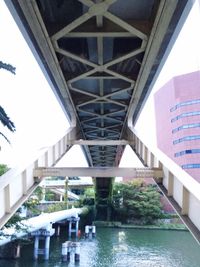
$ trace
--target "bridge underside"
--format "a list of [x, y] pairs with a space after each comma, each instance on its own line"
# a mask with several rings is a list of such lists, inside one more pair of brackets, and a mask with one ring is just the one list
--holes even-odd
[[[0, 216], [2, 225], [37, 186], [38, 179], [33, 178], [34, 170], [38, 171], [37, 167], [53, 167], [57, 162], [70, 148], [75, 143], [81, 145], [85, 154], [89, 166], [101, 168], [108, 167], [118, 167], [122, 155], [126, 144], [130, 144], [147, 167], [157, 167], [155, 157], [134, 133], [134, 124], [145, 101], [151, 89], [151, 82], [155, 76], [164, 55], [179, 22], [183, 23], [182, 17], [190, 2], [186, 0], [103, 0], [51, 0], [5, 0], [7, 5], [36, 57], [71, 124], [70, 132], [56, 144], [50, 148], [27, 168], [16, 172], [10, 171], [1, 178], [1, 202]], [[190, 219], [199, 234], [200, 223], [195, 214], [200, 209], [199, 187], [190, 177], [176, 167], [171, 162], [165, 167], [166, 159], [158, 158], [163, 163], [159, 166], [163, 171], [163, 185], [166, 189], [168, 195], [173, 197], [180, 209], [180, 213]], [[108, 204], [113, 174], [108, 178], [96, 177], [96, 185], [97, 195], [106, 201], [99, 203], [99, 211]], [[193, 231], [196, 238], [200, 240], [200, 236]], [[182, 176], [179, 180], [180, 172]]]
[[[76, 139], [91, 140], [121, 140], [127, 138], [127, 121], [131, 111], [131, 118], [135, 121], [145, 98], [150, 90], [150, 85], [172, 35], [176, 27], [187, 1], [183, 0], [170, 1], [148, 0], [139, 1], [135, 0], [56, 0], [52, 1], [44, 0], [34, 0], [30, 1], [18, 0], [5, 1], [23, 32], [22, 23], [36, 52], [40, 59], [40, 63], [53, 85], [53, 89], [64, 109], [71, 123], [76, 126]], [[106, 146], [97, 143], [83, 146], [89, 166], [100, 166], [105, 167], [118, 166], [120, 160], [125, 147], [124, 145], [112, 145]]]
[[[124, 145], [101, 145], [99, 141], [108, 140], [116, 141], [126, 139], [128, 134], [127, 122], [130, 117], [133, 123], [137, 117], [144, 100], [150, 89], [150, 84], [153, 78], [179, 20], [187, 1], [183, 0], [170, 1], [148, 0], [141, 1], [133, 0], [65, 0], [34, 0], [30, 1], [18, 0], [6, 1], [16, 20], [22, 23], [40, 59], [40, 64], [45, 70], [46, 74], [53, 84], [53, 89], [64, 109], [72, 125], [76, 126], [76, 140], [78, 139], [98, 141], [94, 144], [82, 146], [89, 166], [98, 167], [114, 167], [118, 166], [125, 147]], [[109, 199], [109, 189], [112, 183], [107, 181], [105, 186], [105, 181], [99, 178], [96, 182], [97, 192], [102, 186], [106, 195], [105, 187], [107, 186], [107, 196]]]

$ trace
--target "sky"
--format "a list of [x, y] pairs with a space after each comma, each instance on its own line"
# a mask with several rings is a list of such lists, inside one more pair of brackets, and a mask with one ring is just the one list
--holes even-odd
[[35, 59], [12, 18], [3, 1], [0, 1], [0, 25], [6, 25], [6, 27], [1, 27], [0, 60], [4, 62], [9, 63], [16, 67], [16, 76], [4, 70], [1, 70], [0, 75], [0, 104], [5, 110], [8, 115], [14, 122], [16, 127], [16, 131], [14, 135], [1, 126], [0, 130], [11, 140], [11, 146], [1, 138], [0, 141], [1, 147], [0, 158], [0, 162], [4, 163], [4, 162], [12, 166], [19, 160], [22, 158], [22, 151], [26, 151], [28, 154], [32, 150], [36, 150], [42, 147], [48, 146], [55, 142], [64, 135], [69, 126], [69, 124], [64, 114], [53, 93], [43, 75]]
[[[64, 135], [68, 128], [69, 124], [49, 85], [45, 79], [38, 65], [8, 10], [2, 0], [0, 2], [0, 25], [7, 25], [0, 28], [1, 35], [0, 50], [0, 60], [6, 63], [9, 63], [16, 67], [16, 76], [4, 70], [0, 69], [0, 104], [15, 124], [16, 128], [16, 133], [10, 133], [0, 124], [0, 131], [4, 133], [11, 141], [11, 146], [2, 138], [0, 138], [0, 144], [1, 148], [0, 155], [0, 163], [4, 163], [11, 167], [15, 167], [25, 159], [30, 156], [32, 152], [53, 144]], [[199, 53], [200, 41], [199, 27], [200, 23], [200, 14], [199, 1], [196, 0], [193, 8], [159, 76], [159, 78], [154, 85], [153, 92], [158, 89], [174, 76], [200, 69], [200, 57]], [[145, 106], [137, 123], [136, 128], [138, 135], [145, 139], [147, 144], [150, 146], [156, 145], [156, 141], [154, 113], [153, 93], [152, 92]], [[79, 146], [74, 146], [67, 154], [60, 164], [60, 165], [73, 167], [77, 166], [81, 167], [88, 166]], [[130, 147], [127, 147], [120, 163], [120, 167], [132, 167], [141, 166], [140, 162], [135, 157]], [[148, 123], [143, 123], [147, 121], [147, 113], [152, 126], [150, 130]]]

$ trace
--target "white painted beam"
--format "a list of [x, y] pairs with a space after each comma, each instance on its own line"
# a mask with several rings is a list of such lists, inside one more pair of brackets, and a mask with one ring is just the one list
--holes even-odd
[[107, 167], [64, 167], [60, 168], [54, 167], [44, 168], [46, 167], [39, 167], [41, 168], [36, 168], [34, 171], [34, 177], [40, 177], [59, 176], [66, 177], [66, 176], [95, 177], [121, 177], [142, 178], [158, 178], [163, 176], [162, 170], [156, 168], [150, 169], [152, 168], [129, 168]]
[[99, 146], [108, 146], [129, 145], [133, 145], [134, 143], [133, 141], [123, 140], [73, 140], [75, 141], [70, 141], [70, 144], [75, 145], [82, 145]]

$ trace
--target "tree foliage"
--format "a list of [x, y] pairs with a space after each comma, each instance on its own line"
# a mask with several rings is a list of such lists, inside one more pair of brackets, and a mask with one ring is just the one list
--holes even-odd
[[7, 172], [9, 170], [8, 166], [4, 164], [0, 164], [0, 176]]
[[95, 196], [95, 192], [93, 187], [91, 188], [86, 188], [84, 191], [84, 196], [87, 198], [94, 198]]
[[[6, 113], [2, 106], [0, 106], [0, 120], [3, 125], [3, 126], [7, 127], [10, 131], [14, 132], [16, 129], [15, 130], [15, 126], [14, 124]], [[15, 70], [17, 70], [12, 65], [4, 63], [1, 60], [0, 63], [0, 69], [4, 69], [12, 73], [13, 74], [15, 74]], [[0, 135], [4, 137], [7, 142], [10, 143], [7, 137], [1, 132], [0, 131]]]
[[1, 61], [0, 62], [0, 70], [1, 68], [6, 70], [12, 73], [12, 74], [16, 74], [16, 68], [14, 67], [10, 64], [4, 63]]
[[154, 186], [150, 185], [146, 185], [141, 181], [135, 181], [137, 182], [123, 183], [115, 184], [113, 192], [113, 206], [115, 213], [121, 219], [125, 221], [130, 220], [139, 220], [143, 224], [148, 224], [161, 217], [161, 209], [160, 194]]

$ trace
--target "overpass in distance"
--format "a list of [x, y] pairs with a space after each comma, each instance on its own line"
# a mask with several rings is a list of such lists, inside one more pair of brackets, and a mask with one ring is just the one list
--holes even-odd
[[[172, 45], [192, 6], [193, 1], [179, 0], [145, 0], [141, 1], [133, 0], [70, 0], [66, 1], [28, 0], [5, 0], [7, 5], [37, 60], [51, 86], [71, 125], [64, 137], [51, 147], [43, 150], [29, 165], [22, 168], [10, 170], [0, 178], [0, 225], [3, 226], [16, 210], [31, 194], [44, 176], [90, 176], [94, 179], [97, 197], [109, 200], [109, 191], [115, 176], [136, 177], [153, 177], [161, 189], [173, 205], [196, 239], [200, 242], [200, 184], [156, 148], [150, 149], [135, 131], [134, 126], [142, 108], [152, 88], [152, 82], [157, 76], [166, 56], [167, 52]], [[81, 146], [88, 163], [89, 168], [54, 168], [55, 165], [75, 143]], [[130, 145], [145, 166], [141, 169], [127, 168], [119, 168], [119, 163], [126, 145]], [[98, 210], [100, 214], [106, 208], [99, 202]], [[106, 219], [109, 216], [109, 209], [107, 209]]]

